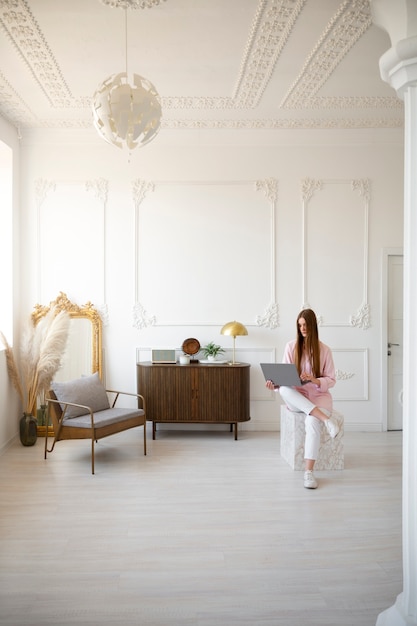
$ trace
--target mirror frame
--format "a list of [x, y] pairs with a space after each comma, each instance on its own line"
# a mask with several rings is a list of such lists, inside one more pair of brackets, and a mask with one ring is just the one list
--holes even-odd
[[55, 301], [52, 301], [47, 307], [39, 304], [35, 305], [32, 315], [32, 320], [35, 325], [48, 313], [51, 308], [56, 307], [58, 312], [66, 311], [72, 319], [81, 318], [89, 320], [92, 326], [92, 353], [91, 374], [98, 372], [101, 380], [102, 378], [102, 321], [98, 311], [90, 301], [82, 306], [79, 306], [69, 300], [67, 296], [64, 292], [60, 292]]

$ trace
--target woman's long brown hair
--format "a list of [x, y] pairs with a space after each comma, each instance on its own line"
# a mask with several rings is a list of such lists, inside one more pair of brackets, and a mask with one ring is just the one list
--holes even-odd
[[[296, 366], [299, 374], [301, 374], [301, 364], [304, 348], [310, 360], [313, 374], [317, 379], [321, 375], [320, 362], [320, 352], [318, 330], [317, 319], [313, 310], [309, 309], [304, 309], [298, 314], [296, 323], [297, 329], [297, 336], [295, 353], [294, 357]], [[305, 340], [300, 331], [299, 324], [300, 317], [305, 320], [307, 328], [307, 336]]]

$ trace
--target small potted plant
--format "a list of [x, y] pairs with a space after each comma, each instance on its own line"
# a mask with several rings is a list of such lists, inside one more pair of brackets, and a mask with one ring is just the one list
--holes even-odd
[[225, 352], [223, 348], [219, 345], [218, 345], [213, 342], [211, 342], [202, 348], [202, 352], [205, 358], [210, 361], [214, 361], [218, 355], [223, 353]]

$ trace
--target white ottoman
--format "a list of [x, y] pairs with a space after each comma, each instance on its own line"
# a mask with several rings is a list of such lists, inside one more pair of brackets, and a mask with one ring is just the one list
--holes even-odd
[[[303, 470], [305, 465], [304, 460], [305, 420], [305, 414], [291, 411], [283, 404], [281, 410], [280, 437], [280, 449], [281, 455], [290, 466], [295, 470]], [[336, 438], [332, 439], [323, 424], [319, 454], [314, 466], [314, 470], [340, 470], [344, 468], [344, 450], [343, 445], [344, 423], [344, 416], [340, 413], [333, 410], [332, 417], [338, 424], [340, 430]]]

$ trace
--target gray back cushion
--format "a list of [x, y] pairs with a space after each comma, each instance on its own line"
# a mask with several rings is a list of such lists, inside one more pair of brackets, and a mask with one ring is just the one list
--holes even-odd
[[[63, 402], [71, 402], [88, 406], [95, 412], [108, 409], [110, 406], [106, 391], [99, 377], [98, 372], [92, 375], [83, 377], [66, 382], [52, 382], [51, 387], [55, 394], [57, 399], [61, 404], [61, 408], [64, 408]], [[86, 413], [86, 409], [69, 406], [65, 414], [65, 418], [72, 418], [77, 417]]]

